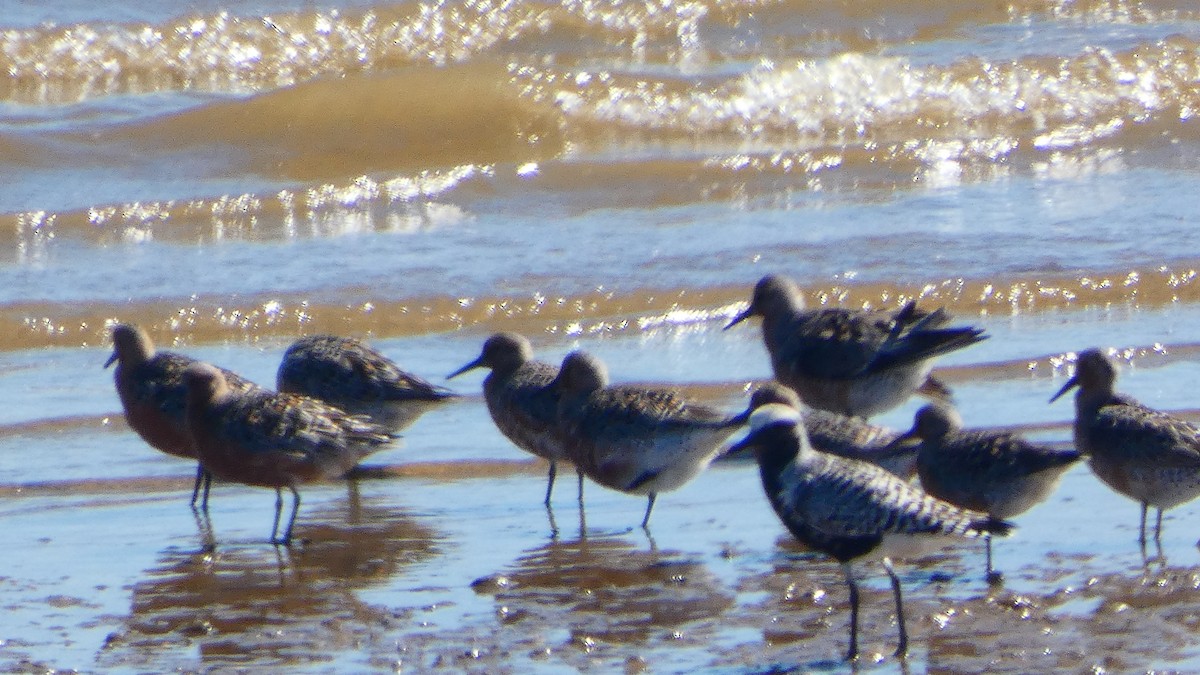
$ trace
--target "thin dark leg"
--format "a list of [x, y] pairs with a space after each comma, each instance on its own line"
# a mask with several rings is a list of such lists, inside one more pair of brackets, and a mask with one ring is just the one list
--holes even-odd
[[1162, 525], [1163, 511], [1161, 508], [1157, 508], [1157, 514], [1156, 523], [1154, 539], [1156, 543], [1161, 544], [1161, 531]]
[[648, 496], [648, 503], [644, 518], [641, 524], [641, 527], [648, 530], [648, 525], [653, 507], [656, 500], [656, 493], [651, 492]]
[[[211, 482], [211, 474], [198, 462], [191, 500], [192, 507], [195, 508], [197, 504], [197, 500], [200, 499], [200, 510], [207, 512], [208, 508], [208, 499]], [[203, 485], [203, 493], [201, 491]]]
[[1141, 506], [1139, 534], [1139, 543], [1144, 547], [1146, 540], [1146, 524], [1148, 504], [1142, 501]]
[[202, 484], [205, 471], [202, 465], [198, 463], [191, 500], [191, 504], [194, 508], [200, 495], [200, 489]]
[[279, 543], [277, 536], [281, 516], [282, 506], [282, 496], [280, 488], [275, 488], [277, 498], [275, 505], [274, 517], [271, 535], [271, 543]]
[[992, 550], [992, 537], [989, 535], [985, 535], [986, 553], [986, 572], [985, 579], [990, 584], [997, 584], [1002, 581], [1003, 575], [999, 572], [995, 571], [993, 567]]
[[205, 470], [203, 480], [204, 484], [203, 489], [201, 511], [208, 512], [209, 495], [213, 478], [212, 473]]
[[555, 461], [550, 461], [548, 476], [548, 485], [545, 497], [544, 503], [547, 507], [550, 505], [552, 492], [557, 472], [557, 465]]
[[851, 661], [856, 660], [858, 653], [857, 633], [858, 625], [859, 595], [858, 587], [853, 577], [849, 563], [843, 563], [842, 566], [849, 592], [849, 596], [851, 608], [850, 625], [850, 637], [849, 648], [846, 656], [846, 660]]
[[890, 559], [884, 558], [882, 562], [891, 580], [895, 601], [895, 605], [899, 635], [899, 644], [895, 653], [896, 657], [903, 657], [907, 655], [908, 640], [906, 631], [900, 582], [892, 566]]
[[288, 524], [283, 537], [282, 543], [286, 545], [290, 545], [292, 537], [293, 528], [295, 523], [300, 505], [301, 498], [294, 486], [287, 486], [293, 495], [293, 505]]
[[577, 469], [578, 487], [578, 503], [582, 505], [584, 501], [584, 476], [583, 472]]

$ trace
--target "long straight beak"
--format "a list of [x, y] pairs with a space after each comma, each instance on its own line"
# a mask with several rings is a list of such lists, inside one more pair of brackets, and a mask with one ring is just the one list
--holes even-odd
[[467, 364], [450, 374], [446, 376], [447, 380], [451, 379], [471, 370], [478, 368], [483, 367], [482, 356]]
[[1061, 397], [1071, 389], [1079, 385], [1077, 377], [1071, 377], [1065, 384], [1049, 401], [1051, 404]]
[[116, 351], [114, 351], [104, 364], [105, 369], [109, 368], [114, 363], [118, 360], [118, 355]]
[[752, 305], [736, 316], [725, 326], [723, 330], [727, 330], [753, 316], [753, 305]]

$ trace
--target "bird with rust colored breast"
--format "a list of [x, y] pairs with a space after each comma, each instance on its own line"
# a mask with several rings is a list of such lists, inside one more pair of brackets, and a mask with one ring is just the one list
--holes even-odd
[[[200, 461], [209, 472], [220, 479], [256, 486], [273, 488], [277, 495], [271, 542], [279, 544], [289, 544], [301, 500], [296, 486], [343, 477], [365, 457], [392, 442], [394, 438], [387, 430], [364, 417], [355, 416], [315, 399], [265, 390], [239, 391], [230, 387], [222, 371], [208, 364], [196, 363], [185, 371], [187, 431]], [[293, 507], [282, 537], [278, 537], [284, 487], [293, 494]]]
[[[114, 381], [128, 425], [151, 446], [167, 454], [188, 459], [198, 459], [186, 430], [186, 392], [182, 374], [197, 360], [177, 353], [156, 350], [152, 340], [144, 329], [132, 324], [118, 324], [112, 328], [113, 353], [105, 364], [106, 368], [115, 364]], [[191, 502], [194, 507], [199, 498], [201, 510], [207, 510], [211, 478], [198, 461]], [[259, 387], [229, 370], [221, 370], [230, 389], [249, 392]]]

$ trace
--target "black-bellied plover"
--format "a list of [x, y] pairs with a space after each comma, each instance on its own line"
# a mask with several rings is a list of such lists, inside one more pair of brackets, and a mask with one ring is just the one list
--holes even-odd
[[917, 310], [913, 301], [894, 312], [870, 312], [839, 308], [805, 309], [803, 298], [794, 281], [779, 275], [766, 275], [756, 285], [750, 305], [725, 327], [729, 328], [755, 315], [763, 318], [763, 337], [777, 380], [795, 390], [808, 406], [853, 416], [868, 417], [903, 403], [914, 392], [947, 399], [950, 391], [930, 375], [933, 358], [984, 340], [983, 330], [972, 327], [944, 327], [951, 318], [941, 309], [926, 314]]
[[588, 477], [606, 487], [627, 493], [648, 496], [647, 508], [641, 526], [646, 529], [658, 493], [677, 489], [699, 474], [724, 448], [725, 442], [744, 423], [745, 415], [729, 415], [686, 399], [673, 390], [630, 386], [609, 386], [607, 369], [597, 358], [582, 352], [572, 352], [563, 361], [557, 383], [561, 397], [559, 404], [559, 426], [568, 454]]
[[908, 651], [900, 582], [893, 569], [889, 555], [919, 543], [918, 538], [925, 535], [945, 535], [969, 537], [1008, 533], [1011, 524], [990, 518], [986, 514], [963, 509], [933, 497], [916, 486], [875, 465], [814, 451], [803, 428], [801, 412], [780, 404], [768, 404], [750, 416], [750, 433], [730, 450], [752, 449], [758, 462], [762, 484], [773, 509], [794, 536], [803, 543], [836, 559], [841, 565], [850, 594], [851, 614], [848, 660], [858, 655], [857, 631], [859, 602], [858, 589], [850, 562], [868, 555], [880, 556], [892, 583], [899, 634], [898, 657]]
[[[114, 351], [105, 364], [106, 368], [116, 363], [114, 382], [129, 426], [151, 446], [170, 455], [191, 459], [198, 459], [186, 431], [186, 392], [183, 380], [183, 372], [197, 360], [183, 355], [156, 350], [150, 337], [143, 328], [130, 324], [118, 324], [111, 329]], [[191, 502], [195, 506], [203, 485], [202, 509], [207, 509], [211, 478], [198, 462]], [[229, 370], [222, 370], [226, 381], [233, 390], [248, 391], [258, 387]]]
[[[905, 436], [919, 440], [917, 468], [922, 487], [930, 494], [961, 507], [986, 513], [994, 519], [1009, 519], [1021, 514], [1047, 498], [1057, 486], [1063, 473], [1082, 457], [1076, 449], [1060, 449], [1032, 443], [1014, 434], [964, 429], [958, 411], [946, 404], [930, 404], [916, 412], [913, 428]], [[1000, 575], [993, 571], [990, 538], [986, 537], [986, 577], [989, 582], [999, 581]]]
[[1087, 459], [1096, 476], [1115, 491], [1138, 501], [1141, 507], [1139, 542], [1145, 545], [1147, 509], [1152, 506], [1158, 509], [1154, 540], [1160, 540], [1163, 512], [1200, 496], [1200, 429], [1185, 421], [1142, 405], [1130, 397], [1115, 391], [1116, 366], [1100, 350], [1090, 349], [1078, 354], [1075, 365], [1075, 373], [1050, 400], [1054, 401], [1077, 386], [1074, 437], [1077, 448]]
[[452, 392], [402, 370], [391, 360], [361, 340], [355, 338], [326, 335], [314, 335], [300, 338], [287, 349], [277, 373], [276, 384], [279, 391], [313, 397], [340, 408], [349, 413], [364, 415], [393, 432], [398, 432], [409, 426], [425, 412], [455, 396]]
[[804, 411], [803, 422], [811, 444], [818, 451], [877, 464], [890, 472], [907, 479], [915, 477], [918, 443], [905, 441], [897, 431], [869, 423], [860, 418], [813, 408], [805, 408], [797, 394], [789, 388], [773, 381], [760, 384], [752, 394], [748, 410], [750, 412], [768, 404], [780, 404]]
[[[483, 384], [484, 397], [491, 417], [501, 433], [520, 448], [549, 461], [548, 483], [544, 503], [549, 507], [559, 462], [567, 458], [557, 430], [558, 391], [551, 386], [559, 372], [556, 366], [534, 360], [532, 347], [527, 339], [515, 333], [498, 333], [486, 339], [479, 357], [449, 375], [448, 379], [477, 368], [491, 369]], [[578, 473], [579, 499], [582, 502], [583, 474]]]
[[[277, 498], [271, 541], [280, 544], [289, 544], [300, 503], [297, 485], [338, 478], [344, 475], [364, 457], [391, 442], [394, 437], [384, 428], [363, 417], [349, 415], [340, 409], [311, 398], [263, 390], [237, 391], [231, 388], [220, 370], [208, 364], [196, 362], [185, 370], [187, 432], [205, 469], [218, 478], [250, 485], [275, 488]], [[293, 494], [293, 507], [282, 537], [278, 537], [284, 487]]]

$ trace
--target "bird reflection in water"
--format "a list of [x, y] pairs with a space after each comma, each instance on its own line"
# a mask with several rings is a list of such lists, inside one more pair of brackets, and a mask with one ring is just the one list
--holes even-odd
[[159, 663], [160, 658], [179, 659], [178, 646], [193, 643], [200, 663], [189, 665], [207, 670], [248, 665], [280, 667], [323, 662], [349, 642], [368, 639], [381, 626], [395, 620], [393, 612], [360, 600], [356, 590], [384, 584], [407, 567], [440, 555], [442, 538], [427, 526], [392, 507], [362, 502], [352, 491], [350, 500], [324, 504], [311, 527], [312, 542], [294, 550], [258, 545], [213, 545], [203, 522], [199, 520], [201, 549], [172, 546], [162, 552], [158, 563], [132, 590], [132, 608], [121, 629], [110, 636], [97, 662], [147, 669], [173, 669], [178, 663]]

